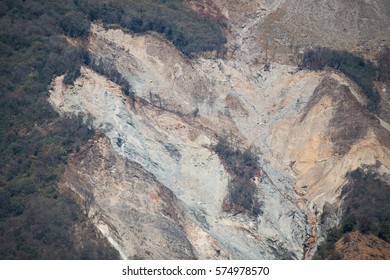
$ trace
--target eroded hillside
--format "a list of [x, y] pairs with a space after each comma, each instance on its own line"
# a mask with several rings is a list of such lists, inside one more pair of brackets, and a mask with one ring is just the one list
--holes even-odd
[[353, 1], [345, 0], [319, 1], [303, 0], [295, 1], [277, 0], [241, 1], [239, 6], [235, 0], [215, 0], [222, 11], [224, 16], [229, 19], [231, 35], [230, 43], [232, 48], [238, 56], [242, 54], [246, 59], [252, 63], [260, 62], [271, 57], [287, 62], [292, 63], [298, 53], [308, 47], [320, 46], [354, 51], [366, 56], [373, 56], [382, 48], [389, 44], [389, 32], [390, 4], [387, 0], [368, 1]]
[[[366, 109], [367, 100], [355, 83], [336, 71], [330, 70], [318, 71], [297, 70], [295, 65], [286, 65], [274, 62], [265, 49], [260, 47], [256, 52], [258, 31], [268, 18], [289, 8], [286, 1], [263, 1], [243, 3], [240, 7], [228, 1], [215, 1], [211, 10], [218, 14], [222, 12], [230, 25], [229, 52], [222, 58], [187, 58], [161, 36], [154, 34], [135, 35], [118, 29], [108, 29], [98, 24], [92, 24], [86, 45], [91, 57], [91, 64], [81, 68], [81, 75], [71, 86], [63, 84], [63, 75], [53, 79], [50, 102], [62, 114], [82, 114], [100, 134], [72, 157], [61, 182], [85, 199], [85, 193], [92, 193], [94, 198], [89, 215], [96, 226], [109, 240], [124, 258], [237, 259], [300, 259], [310, 257], [327, 229], [337, 224], [342, 214], [336, 210], [325, 226], [320, 220], [324, 205], [330, 205], [337, 210], [341, 203], [339, 196], [346, 181], [345, 174], [363, 165], [376, 165], [384, 175], [390, 171], [389, 124]], [[252, 215], [240, 210], [224, 209], [223, 205], [228, 193], [232, 176], [213, 149], [221, 137], [228, 138], [234, 146], [244, 149], [252, 146], [259, 159], [259, 171], [252, 179], [257, 189], [256, 198], [261, 206], [260, 214]], [[98, 72], [97, 68], [106, 71], [116, 70], [130, 84], [134, 97], [125, 95], [120, 87]], [[263, 62], [271, 61], [270, 69], [264, 70]], [[240, 16], [254, 11], [258, 14], [247, 17]]]

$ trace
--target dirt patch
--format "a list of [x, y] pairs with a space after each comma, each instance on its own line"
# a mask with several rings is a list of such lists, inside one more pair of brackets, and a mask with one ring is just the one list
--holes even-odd
[[230, 94], [228, 94], [225, 99], [225, 102], [229, 109], [241, 116], [248, 116], [248, 112], [245, 108], [242, 102], [240, 99]]
[[312, 108], [322, 100], [326, 96], [331, 98], [332, 104], [333, 115], [329, 122], [329, 135], [331, 140], [334, 145], [334, 152], [340, 155], [345, 155], [353, 145], [366, 136], [369, 130], [373, 130], [381, 144], [388, 145], [389, 139], [389, 133], [380, 126], [380, 123], [375, 116], [362, 106], [361, 104], [352, 93], [350, 88], [342, 84], [330, 77], [325, 77], [315, 90], [311, 98], [306, 105], [300, 120], [302, 122], [306, 117]]
[[211, 0], [190, 0], [188, 1], [187, 2], [187, 6], [201, 16], [204, 16], [209, 17], [215, 20], [222, 20], [224, 21], [228, 19], [225, 16], [215, 3]]
[[347, 260], [390, 260], [390, 244], [386, 242], [371, 234], [366, 235], [358, 232], [352, 232], [344, 235], [336, 242], [335, 249], [341, 258]]
[[70, 158], [69, 163], [62, 179], [63, 186], [72, 190], [82, 197], [83, 192], [87, 190], [93, 194], [93, 199], [89, 218], [121, 254], [122, 258], [161, 259], [195, 259], [194, 249], [184, 234], [186, 219], [184, 212], [173, 192], [158, 182], [154, 176], [143, 169], [139, 164], [123, 158], [114, 152], [108, 139], [102, 135], [98, 135], [81, 148], [79, 152]]
[[379, 123], [373, 115], [363, 108], [359, 102], [355, 98], [348, 87], [340, 84], [335, 90], [331, 90], [333, 105], [334, 103], [334, 114], [329, 124], [331, 128], [331, 139], [334, 144], [335, 152], [342, 155], [346, 154], [350, 149], [352, 145], [356, 143], [366, 135], [369, 128], [377, 126]]
[[388, 33], [389, 27], [389, 5], [387, 0], [365, 1], [352, 2], [345, 0], [336, 0], [322, 2], [316, 1], [302, 0], [297, 3], [293, 1], [288, 1], [280, 3], [278, 9], [267, 15], [261, 27], [259, 27], [259, 34], [262, 39], [267, 38], [271, 42], [275, 42], [278, 46], [278, 52], [282, 52], [288, 50], [290, 46], [304, 47], [317, 45], [330, 47], [336, 49], [353, 49], [359, 52], [377, 52], [375, 46], [379, 46], [382, 42], [389, 43]]

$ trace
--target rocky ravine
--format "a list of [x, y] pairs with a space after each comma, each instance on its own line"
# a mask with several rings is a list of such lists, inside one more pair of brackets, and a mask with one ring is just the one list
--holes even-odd
[[[299, 259], [310, 256], [312, 250], [305, 251], [305, 247], [314, 248], [322, 232], [316, 223], [326, 201], [337, 205], [345, 173], [363, 164], [380, 164], [382, 172], [389, 172], [389, 130], [364, 108], [365, 99], [351, 82], [337, 73], [297, 71], [291, 66], [273, 64], [269, 73], [239, 57], [232, 59], [186, 59], [170, 44], [156, 35], [131, 35], [117, 29], [107, 30], [98, 25], [93, 25], [87, 47], [97, 61], [115, 68], [129, 81], [136, 94], [135, 104], [122, 94], [119, 86], [85, 66], [73, 87], [63, 85], [61, 77], [54, 78], [50, 101], [60, 113], [82, 114], [92, 119], [92, 125], [103, 134], [91, 142], [73, 157], [62, 180], [63, 184], [83, 196], [85, 188], [94, 194], [94, 200], [90, 216], [98, 227], [118, 250], [123, 258], [168, 258], [293, 259]], [[253, 145], [259, 149], [262, 174], [257, 180], [259, 199], [263, 204], [263, 214], [256, 218], [226, 213], [221, 208], [230, 177], [212, 147], [220, 136], [227, 132], [236, 136], [243, 148]]]

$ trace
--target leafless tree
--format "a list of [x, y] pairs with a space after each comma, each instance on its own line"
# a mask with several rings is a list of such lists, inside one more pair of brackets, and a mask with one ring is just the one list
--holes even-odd
[[83, 195], [84, 203], [83, 207], [84, 205], [85, 216], [86, 214], [87, 218], [89, 217], [89, 213], [94, 199], [93, 193], [88, 190], [84, 190]]

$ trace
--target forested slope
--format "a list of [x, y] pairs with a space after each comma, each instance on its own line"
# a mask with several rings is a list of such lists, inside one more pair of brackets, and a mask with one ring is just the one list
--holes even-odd
[[184, 7], [182, 1], [103, 1], [71, 0], [51, 1], [45, 0], [33, 1], [33, 0], [0, 1], [0, 4], [0, 123], [0, 259], [41, 259], [118, 258], [117, 253], [94, 230], [78, 205], [69, 193], [57, 189], [56, 184], [63, 171], [69, 154], [78, 151], [81, 145], [94, 135], [94, 131], [78, 117], [72, 116], [60, 118], [47, 101], [49, 84], [54, 76], [66, 74], [64, 82], [71, 83], [80, 73], [80, 64], [89, 63], [88, 53], [81, 47], [70, 44], [68, 38], [73, 37], [82, 42], [88, 35], [91, 20], [100, 20], [108, 24], [118, 24], [135, 32], [157, 31], [161, 33], [187, 55], [195, 51], [210, 51], [221, 47], [225, 41], [219, 23], [198, 16]]

